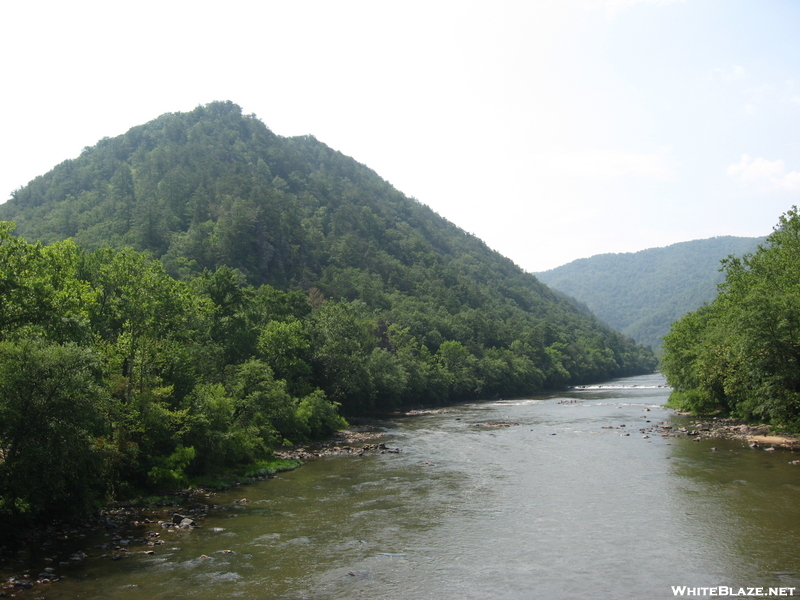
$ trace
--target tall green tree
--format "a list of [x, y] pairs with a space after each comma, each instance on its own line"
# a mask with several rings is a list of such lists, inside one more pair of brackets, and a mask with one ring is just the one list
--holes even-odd
[[37, 520], [53, 520], [81, 516], [97, 507], [104, 498], [105, 490], [103, 453], [95, 440], [107, 433], [107, 399], [102, 382], [99, 361], [93, 351], [70, 344], [51, 344], [41, 340], [24, 340], [15, 342], [0, 342], [0, 488], [0, 519], [29, 522]]
[[316, 368], [318, 386], [327, 391], [331, 401], [339, 403], [346, 414], [356, 414], [374, 409], [374, 391], [367, 363], [375, 343], [371, 333], [371, 324], [362, 313], [363, 305], [355, 303], [335, 302], [326, 302], [313, 314], [311, 334], [314, 348], [313, 360]]

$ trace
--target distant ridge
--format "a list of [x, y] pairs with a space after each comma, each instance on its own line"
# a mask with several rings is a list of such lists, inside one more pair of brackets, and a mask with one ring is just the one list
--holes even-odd
[[655, 350], [660, 349], [661, 339], [669, 330], [671, 323], [685, 314], [714, 299], [717, 293], [717, 284], [724, 280], [720, 270], [720, 261], [728, 256], [754, 252], [766, 238], [722, 236], [678, 243], [664, 247], [648, 249], [633, 253], [609, 253], [576, 260], [560, 267], [536, 274], [540, 281], [575, 298], [610, 326]]

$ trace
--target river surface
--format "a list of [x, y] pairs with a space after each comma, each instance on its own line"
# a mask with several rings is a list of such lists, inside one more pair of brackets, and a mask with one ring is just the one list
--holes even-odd
[[[211, 498], [216, 505], [198, 530], [160, 533], [165, 542], [152, 556], [133, 552], [125, 560], [93, 559], [60, 568], [69, 578], [27, 593], [49, 599], [355, 599], [674, 599], [672, 586], [793, 587], [800, 597], [800, 467], [788, 463], [798, 455], [782, 450], [767, 453], [735, 440], [693, 440], [688, 437], [644, 436], [640, 429], [663, 422], [679, 426], [687, 421], [661, 406], [669, 394], [660, 375], [615, 380], [601, 386], [527, 399], [463, 404], [440, 413], [401, 418], [386, 424], [385, 444], [402, 452], [321, 458], [272, 480], [241, 487]], [[503, 421], [516, 425], [499, 428], [475, 427], [476, 423]]]

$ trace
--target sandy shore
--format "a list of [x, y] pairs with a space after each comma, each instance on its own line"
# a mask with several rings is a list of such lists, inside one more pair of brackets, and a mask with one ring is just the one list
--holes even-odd
[[749, 442], [757, 444], [761, 446], [769, 446], [782, 447], [794, 449], [800, 449], [800, 439], [798, 436], [778, 435], [773, 435], [766, 434], [762, 435], [749, 435], [744, 438]]

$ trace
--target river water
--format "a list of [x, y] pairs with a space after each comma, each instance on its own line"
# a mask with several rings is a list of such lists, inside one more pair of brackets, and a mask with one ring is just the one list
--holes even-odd
[[[34, 590], [36, 597], [126, 599], [434, 599], [674, 599], [672, 586], [793, 587], [800, 597], [800, 466], [790, 465], [795, 453], [751, 449], [743, 441], [644, 436], [640, 429], [664, 422], [679, 426], [686, 420], [661, 407], [669, 394], [660, 375], [615, 380], [600, 386], [530, 399], [463, 404], [441, 413], [402, 418], [386, 424], [385, 444], [402, 452], [322, 458], [271, 480], [219, 494], [201, 529], [160, 533], [165, 542], [153, 555], [132, 552], [125, 560], [91, 559], [60, 568], [68, 579]], [[515, 425], [490, 429], [475, 424], [499, 420]]]

